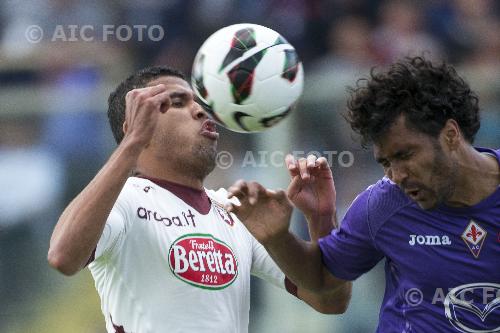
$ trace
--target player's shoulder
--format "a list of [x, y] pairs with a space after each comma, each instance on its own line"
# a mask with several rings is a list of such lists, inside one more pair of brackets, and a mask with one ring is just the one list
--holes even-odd
[[[205, 189], [207, 194], [215, 208], [224, 214], [228, 214], [231, 220], [235, 222], [235, 224], [240, 224], [240, 221], [236, 215], [227, 211], [225, 207], [228, 202], [238, 205], [240, 204], [239, 200], [236, 197], [228, 198], [228, 191], [224, 188], [220, 188], [217, 190]], [[244, 227], [243, 229], [250, 235]]]
[[402, 209], [413, 203], [400, 189], [397, 185], [386, 177], [385, 177], [371, 185], [357, 197], [353, 204], [358, 209], [363, 209], [366, 218], [371, 227], [377, 229], [391, 217]]
[[144, 198], [148, 197], [155, 192], [156, 185], [147, 179], [138, 177], [132, 177], [134, 176], [128, 178], [123, 187], [119, 195], [118, 200], [119, 201], [135, 202], [137, 200], [143, 200], [140, 198]]
[[371, 214], [376, 212], [390, 214], [404, 206], [411, 204], [411, 201], [398, 186], [387, 177], [384, 177], [374, 184], [368, 187], [367, 192], [367, 206]]
[[217, 203], [222, 206], [229, 202], [235, 203], [239, 204], [236, 198], [228, 199], [228, 191], [224, 188], [220, 188], [216, 190], [209, 189], [205, 189], [206, 192], [209, 198]]
[[497, 158], [500, 162], [500, 148], [497, 149], [493, 148], [477, 147], [473, 147], [478, 151], [484, 153], [488, 153], [492, 155], [496, 155]]
[[151, 189], [154, 184], [149, 180], [144, 178], [136, 177], [133, 176], [128, 178], [122, 190], [122, 193], [136, 194], [141, 192], [146, 192], [146, 193]]

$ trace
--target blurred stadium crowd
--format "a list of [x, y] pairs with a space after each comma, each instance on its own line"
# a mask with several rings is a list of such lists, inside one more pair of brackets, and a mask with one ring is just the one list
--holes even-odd
[[[456, 65], [479, 96], [482, 113], [482, 125], [476, 145], [498, 147], [500, 140], [500, 1], [490, 0], [149, 0], [142, 1], [52, 0], [0, 1], [0, 332], [105, 332], [97, 297], [88, 271], [68, 280], [49, 269], [45, 259], [50, 233], [63, 207], [86, 185], [115, 147], [106, 119], [106, 99], [113, 87], [138, 68], [155, 64], [166, 64], [189, 72], [195, 53], [203, 41], [217, 29], [233, 23], [248, 22], [265, 25], [278, 31], [296, 48], [303, 61], [306, 83], [303, 99], [291, 118], [263, 134], [245, 135], [222, 130], [220, 149], [231, 153], [234, 160], [230, 168], [217, 168], [207, 181], [208, 187], [228, 186], [238, 178], [256, 179], [271, 187], [288, 185], [285, 169], [266, 164], [264, 152], [283, 151], [353, 152], [354, 165], [344, 168], [333, 158], [332, 166], [336, 180], [340, 213], [344, 210], [358, 193], [382, 175], [382, 170], [372, 161], [371, 152], [362, 150], [342, 117], [348, 95], [345, 87], [354, 85], [357, 78], [367, 75], [372, 66], [384, 66], [405, 55], [423, 54], [436, 60], [443, 59]], [[371, 332], [375, 326], [380, 299], [384, 288], [383, 275], [379, 269], [356, 283], [352, 307], [340, 318], [317, 315], [296, 301], [256, 282], [252, 295], [251, 332], [269, 332], [279, 329], [285, 332]], [[122, 26], [161, 26], [165, 34], [161, 42], [135, 36], [125, 41], [117, 38], [102, 39], [105, 25]], [[71, 25], [78, 29], [86, 25], [93, 27], [84, 35], [91, 38], [70, 38]], [[293, 227], [307, 238], [304, 221], [297, 214]], [[37, 25], [40, 41], [32, 41], [28, 30]], [[248, 164], [248, 150], [261, 160]], [[61, 26], [67, 37], [53, 38]]]

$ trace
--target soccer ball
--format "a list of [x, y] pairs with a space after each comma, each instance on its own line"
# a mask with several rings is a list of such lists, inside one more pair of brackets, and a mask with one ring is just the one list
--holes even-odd
[[269, 28], [254, 24], [237, 24], [220, 29], [209, 37], [200, 48], [195, 58], [192, 73], [192, 83], [193, 89], [199, 101], [215, 120], [228, 129], [238, 132], [259, 132], [275, 125], [288, 115], [303, 91], [303, 68], [295, 49], [280, 34]]

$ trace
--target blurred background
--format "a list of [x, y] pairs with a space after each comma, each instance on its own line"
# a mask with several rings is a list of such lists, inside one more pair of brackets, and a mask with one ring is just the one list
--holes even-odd
[[[304, 94], [299, 106], [290, 117], [277, 126], [261, 134], [243, 135], [221, 129], [220, 150], [229, 152], [234, 160], [230, 167], [216, 169], [206, 183], [209, 188], [227, 187], [239, 178], [258, 180], [269, 187], [287, 187], [288, 175], [277, 159], [270, 159], [269, 152], [294, 152], [301, 157], [312, 151], [329, 154], [337, 188], [339, 218], [358, 193], [382, 176], [382, 170], [373, 161], [372, 152], [363, 150], [342, 117], [347, 97], [346, 86], [351, 86], [374, 66], [383, 66], [405, 55], [421, 55], [453, 63], [480, 97], [482, 125], [476, 142], [478, 146], [500, 147], [500, 2], [492, 0], [431, 0], [409, 1], [385, 0], [132, 0], [102, 2], [95, 0], [2, 0], [0, 8], [0, 332], [68, 332], [105, 333], [104, 320], [90, 273], [86, 270], [69, 279], [49, 268], [46, 259], [50, 234], [63, 208], [89, 182], [115, 147], [106, 117], [107, 97], [118, 83], [137, 69], [155, 64], [165, 64], [179, 68], [188, 73], [198, 47], [214, 31], [226, 25], [244, 22], [263, 24], [280, 32], [297, 50], [303, 61], [306, 81]], [[327, 316], [316, 313], [288, 294], [257, 280], [253, 280], [250, 332], [373, 332], [377, 324], [379, 307], [385, 284], [381, 264], [355, 282], [353, 298], [347, 313], [341, 316]], [[125, 29], [120, 36], [105, 34], [109, 26], [160, 26], [165, 33], [159, 41], [159, 30], [128, 33]], [[295, 214], [293, 230], [307, 239], [307, 228], [302, 216]]]

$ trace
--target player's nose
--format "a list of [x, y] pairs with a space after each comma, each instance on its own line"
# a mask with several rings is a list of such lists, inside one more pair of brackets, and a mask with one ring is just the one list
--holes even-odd
[[397, 166], [392, 166], [389, 174], [388, 175], [391, 180], [398, 185], [401, 186], [403, 183], [408, 177], [408, 173], [405, 168], [401, 166], [395, 165]]
[[193, 104], [192, 111], [191, 109], [192, 113], [194, 119], [204, 119], [208, 118], [208, 114], [206, 112], [201, 106], [199, 103], [195, 102]]

